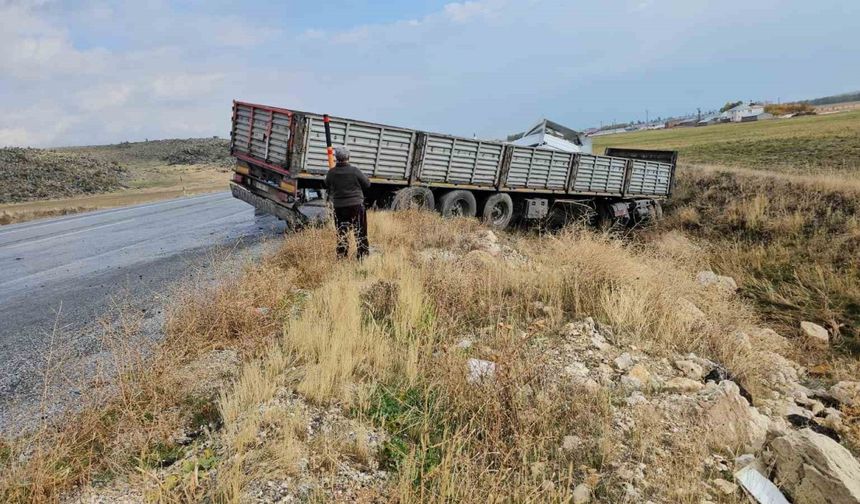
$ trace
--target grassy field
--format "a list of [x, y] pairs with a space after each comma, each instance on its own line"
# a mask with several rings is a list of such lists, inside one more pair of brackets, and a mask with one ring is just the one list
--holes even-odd
[[682, 164], [712, 164], [737, 167], [795, 172], [823, 171], [850, 172], [860, 170], [860, 111], [737, 124], [733, 123], [701, 127], [646, 131], [594, 137], [594, 152], [601, 153], [607, 146], [637, 148], [678, 150]]
[[665, 224], [697, 239], [708, 252], [712, 268], [739, 281], [742, 293], [756, 305], [759, 315], [783, 334], [800, 336], [799, 320], [811, 320], [829, 328], [834, 337], [834, 348], [856, 356], [860, 347], [860, 209], [860, 111], [750, 123], [629, 133], [595, 138], [595, 152], [611, 146], [680, 150], [676, 193], [667, 206], [669, 218]]

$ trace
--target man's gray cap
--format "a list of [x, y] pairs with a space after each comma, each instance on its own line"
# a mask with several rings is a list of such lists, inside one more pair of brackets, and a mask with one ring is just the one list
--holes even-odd
[[350, 154], [349, 150], [344, 146], [337, 146], [334, 150], [336, 160], [341, 162], [349, 160]]

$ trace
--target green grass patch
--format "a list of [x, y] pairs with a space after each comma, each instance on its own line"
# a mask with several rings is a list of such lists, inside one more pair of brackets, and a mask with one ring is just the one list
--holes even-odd
[[757, 169], [773, 169], [787, 171], [829, 170], [852, 171], [860, 169], [860, 111], [746, 123], [722, 124], [702, 127], [678, 128], [628, 133], [594, 137], [594, 153], [602, 153], [607, 146], [619, 147], [678, 150], [680, 162], [685, 163], [726, 165]]

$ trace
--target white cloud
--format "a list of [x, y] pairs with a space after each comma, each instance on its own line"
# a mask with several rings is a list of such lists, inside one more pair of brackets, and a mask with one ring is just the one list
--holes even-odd
[[102, 84], [81, 90], [77, 94], [77, 102], [78, 107], [85, 111], [95, 112], [118, 107], [125, 105], [128, 101], [132, 94], [133, 86], [128, 83], [111, 83], [107, 84]]
[[15, 4], [0, 6], [0, 45], [3, 49], [0, 53], [0, 75], [23, 79], [49, 79], [59, 75], [94, 73], [107, 67], [109, 55], [108, 51], [98, 48], [83, 51], [75, 48], [64, 30], [53, 25], [36, 16], [28, 9]]
[[472, 0], [460, 3], [455, 2], [444, 5], [443, 10], [445, 15], [451, 20], [458, 23], [464, 23], [479, 17], [485, 17], [493, 14], [501, 7], [500, 2], [490, 1]]
[[152, 90], [155, 97], [164, 99], [177, 100], [181, 100], [191, 98], [211, 92], [218, 84], [224, 80], [225, 75], [221, 73], [201, 73], [197, 74], [189, 73], [175, 73], [177, 74], [160, 75], [154, 78], [152, 82]]

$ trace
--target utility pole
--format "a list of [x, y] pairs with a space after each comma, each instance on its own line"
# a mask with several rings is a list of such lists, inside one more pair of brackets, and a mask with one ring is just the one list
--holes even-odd
[[649, 123], [649, 114], [648, 109], [645, 110], [646, 114], [646, 128]]

